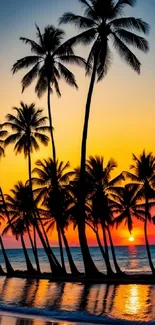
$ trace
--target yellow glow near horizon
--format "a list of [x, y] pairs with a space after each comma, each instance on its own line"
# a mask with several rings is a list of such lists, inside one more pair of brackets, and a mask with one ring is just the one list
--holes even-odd
[[132, 236], [130, 236], [129, 239], [130, 242], [134, 242], [135, 238]]

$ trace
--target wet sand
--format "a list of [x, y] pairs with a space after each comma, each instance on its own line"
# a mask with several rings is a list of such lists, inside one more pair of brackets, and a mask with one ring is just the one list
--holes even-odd
[[[35, 317], [24, 315], [15, 314], [7, 313], [3, 312], [2, 315], [0, 312], [0, 325], [67, 325], [67, 323], [66, 322], [56, 321], [44, 318], [42, 318], [35, 316]], [[70, 324], [75, 325], [75, 323], [68, 323], [68, 325]]]

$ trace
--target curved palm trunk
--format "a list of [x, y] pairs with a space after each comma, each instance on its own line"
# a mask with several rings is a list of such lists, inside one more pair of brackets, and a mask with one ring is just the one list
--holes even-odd
[[[34, 246], [32, 238], [30, 232], [28, 225], [27, 227], [27, 231], [28, 235], [31, 245], [35, 260], [38, 273], [41, 273], [40, 268], [38, 256], [37, 249], [37, 247], [35, 251], [35, 246]], [[35, 227], [34, 228], [35, 230]]]
[[51, 255], [54, 262], [60, 271], [62, 272], [62, 268], [59, 262], [56, 258], [53, 252], [48, 239], [44, 226], [39, 214], [38, 210], [37, 209], [38, 218], [41, 225], [42, 230], [44, 235], [45, 241], [50, 255]]
[[20, 236], [21, 240], [21, 242], [25, 258], [27, 269], [27, 270], [30, 274], [35, 272], [36, 274], [36, 270], [34, 269], [29, 257], [27, 251], [24, 240], [23, 235], [22, 233]]
[[64, 260], [63, 248], [62, 245], [61, 233], [59, 228], [57, 224], [57, 226], [58, 239], [60, 250], [60, 254], [61, 258], [62, 268], [65, 274], [66, 272], [67, 274]]
[[147, 224], [149, 212], [149, 208], [148, 199], [146, 195], [145, 197], [145, 214], [144, 229], [145, 240], [147, 253], [150, 267], [153, 274], [155, 274], [155, 269], [152, 261], [150, 249], [148, 238], [147, 233]]
[[53, 160], [55, 164], [56, 162], [56, 152], [54, 138], [53, 131], [52, 116], [51, 112], [50, 97], [50, 79], [48, 82], [48, 99], [47, 97], [48, 105], [48, 114], [49, 118], [50, 130], [51, 138], [52, 146]]
[[3, 270], [1, 264], [0, 267], [0, 276], [6, 275], [5, 274], [5, 272]]
[[88, 94], [86, 106], [85, 117], [84, 124], [82, 141], [81, 156], [80, 177], [80, 192], [78, 196], [79, 215], [78, 220], [77, 219], [79, 240], [84, 264], [85, 272], [86, 275], [97, 275], [99, 272], [96, 267], [91, 257], [88, 246], [85, 229], [85, 190], [84, 192], [85, 186], [85, 172], [86, 150], [87, 136], [88, 130], [88, 126], [90, 111], [91, 101], [95, 82], [97, 65], [97, 52], [96, 55], [94, 59], [94, 63], [93, 68], [90, 84]]
[[[56, 151], [54, 138], [53, 131], [52, 115], [51, 112], [50, 95], [50, 78], [48, 78], [48, 97], [47, 95], [48, 112], [50, 128], [51, 141], [52, 145], [53, 160], [55, 167], [55, 177], [54, 184], [55, 190], [57, 193], [58, 183], [57, 185], [56, 172]], [[58, 230], [58, 238], [60, 250], [61, 259], [62, 263], [62, 270], [65, 274], [66, 272], [65, 265], [64, 261], [63, 252], [62, 246], [61, 235]], [[61, 265], [58, 262], [59, 266]]]
[[105, 228], [103, 224], [102, 225], [103, 237], [105, 249], [106, 260], [107, 266], [108, 275], [113, 275], [114, 273], [111, 266], [109, 257], [108, 246], [107, 241]]
[[[41, 232], [38, 224], [36, 218], [36, 214], [34, 210], [34, 216], [35, 226], [38, 233], [38, 234], [43, 246], [49, 261], [51, 270], [55, 275], [55, 273], [57, 274], [61, 273], [61, 270], [59, 266], [59, 263], [57, 262], [57, 265], [55, 261], [57, 261], [55, 257], [50, 256], [55, 254], [53, 254], [52, 250], [50, 255], [50, 253], [49, 250], [49, 246], [48, 248]], [[29, 150], [28, 157], [28, 163], [29, 179], [31, 191], [32, 191], [32, 183], [31, 170], [31, 157], [30, 152]], [[37, 211], [37, 215], [38, 217], [40, 222], [43, 229], [44, 231], [44, 228], [38, 212], [38, 209]], [[32, 196], [33, 196], [33, 192], [32, 192]]]
[[108, 225], [107, 228], [106, 227], [108, 233], [110, 242], [112, 255], [115, 268], [117, 273], [123, 273], [120, 268], [117, 262], [115, 251], [112, 238], [111, 233]]
[[109, 269], [106, 256], [105, 252], [101, 243], [101, 242], [98, 232], [95, 232], [98, 245], [102, 254], [104, 261], [106, 266], [107, 274], [109, 273]]
[[154, 273], [155, 275], [155, 270], [152, 260], [151, 255], [150, 248], [148, 240], [147, 231], [147, 217], [144, 222], [144, 231], [145, 239], [146, 247], [148, 258], [149, 264], [153, 275]]
[[[41, 272], [39, 262], [38, 254], [37, 247], [36, 234], [36, 230], [34, 224], [33, 226], [34, 240], [34, 245], [33, 246], [34, 250], [34, 254], [37, 268], [37, 271], [40, 273]], [[30, 237], [31, 239], [31, 234]], [[33, 241], [32, 242], [33, 244]]]
[[61, 231], [61, 232], [65, 247], [69, 263], [71, 272], [74, 275], [80, 275], [80, 273], [77, 268], [73, 260], [70, 250], [67, 239], [63, 228]]
[[14, 271], [9, 260], [5, 250], [1, 236], [0, 237], [0, 243], [4, 259], [6, 267], [7, 274], [9, 274], [9, 275], [14, 273]]

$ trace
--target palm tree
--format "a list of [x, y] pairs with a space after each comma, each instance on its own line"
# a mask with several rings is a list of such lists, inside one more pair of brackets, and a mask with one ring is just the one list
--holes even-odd
[[113, 200], [112, 201], [111, 207], [113, 215], [114, 215], [114, 219], [113, 223], [116, 224], [116, 227], [119, 227], [120, 224], [124, 222], [127, 226], [130, 233], [131, 234], [133, 227], [133, 221], [134, 217], [142, 221], [144, 221], [145, 217], [145, 212], [141, 209], [141, 205], [137, 203], [141, 199], [139, 191], [140, 189], [139, 184], [135, 184], [130, 183], [132, 184], [127, 184], [123, 187], [113, 187], [110, 196]]
[[47, 130], [48, 132], [50, 127], [46, 126], [47, 119], [48, 118], [42, 115], [43, 110], [35, 108], [35, 104], [28, 105], [21, 102], [21, 107], [18, 108], [16, 107], [13, 108], [16, 114], [15, 115], [11, 114], [6, 114], [6, 120], [8, 120], [1, 125], [9, 128], [14, 132], [5, 139], [5, 146], [15, 143], [14, 150], [16, 154], [24, 153], [25, 158], [28, 158], [28, 171], [30, 186], [32, 189], [31, 172], [31, 155], [33, 152], [33, 150], [39, 150], [39, 146], [38, 141], [47, 146], [49, 140], [48, 136], [44, 134]]
[[110, 206], [110, 200], [109, 195], [114, 185], [119, 184], [120, 181], [125, 180], [122, 174], [118, 175], [115, 179], [111, 179], [111, 173], [117, 166], [116, 162], [111, 158], [104, 168], [104, 161], [103, 157], [90, 157], [86, 165], [86, 169], [89, 176], [90, 182], [93, 188], [92, 195], [92, 215], [93, 223], [96, 224], [100, 223], [102, 228], [104, 241], [105, 251], [105, 260], [108, 274], [113, 273], [110, 263], [109, 256], [106, 232], [107, 231], [110, 241], [113, 259], [116, 271], [119, 273], [121, 272], [116, 257], [110, 229], [110, 225], [112, 225], [112, 212]]
[[149, 244], [147, 232], [147, 224], [151, 219], [150, 212], [151, 202], [155, 197], [155, 158], [152, 153], [146, 154], [145, 149], [139, 157], [137, 157], [133, 154], [133, 165], [130, 166], [130, 169], [134, 171], [134, 174], [133, 174], [129, 172], [124, 172], [125, 176], [131, 180], [139, 184], [139, 191], [140, 195], [144, 200], [145, 211], [144, 232], [145, 240], [149, 263], [152, 273], [155, 274], [155, 269], [151, 258], [151, 254]]
[[[35, 104], [32, 104], [29, 106], [21, 102], [21, 108], [14, 108], [16, 115], [9, 114], [6, 116], [7, 122], [3, 123], [2, 126], [3, 128], [5, 126], [11, 128], [15, 133], [8, 136], [5, 140], [5, 146], [10, 144], [15, 143], [14, 149], [17, 155], [23, 151], [25, 158], [28, 158], [28, 166], [29, 182], [31, 190], [32, 191], [31, 167], [31, 153], [35, 150], [39, 150], [39, 146], [38, 141], [47, 146], [49, 140], [48, 136], [44, 134], [47, 131], [49, 131], [49, 127], [47, 125], [46, 127], [47, 117], [43, 116], [42, 115], [43, 110], [35, 108]], [[38, 210], [34, 210], [34, 220], [37, 231], [47, 255], [52, 269], [57, 269], [55, 263], [59, 264], [58, 263], [52, 251], [49, 254], [49, 250], [43, 237], [36, 219], [40, 219], [40, 218], [38, 214]], [[42, 227], [42, 222], [40, 220], [41, 225]], [[56, 260], [54, 263], [53, 259]], [[35, 217], [37, 213], [37, 218]], [[32, 194], [33, 196], [33, 191]]]
[[[72, 175], [72, 172], [65, 171], [69, 168], [69, 162], [65, 163], [56, 161], [56, 176], [55, 173], [55, 164], [53, 160], [49, 158], [48, 160], [40, 161], [35, 162], [38, 167], [32, 171], [38, 174], [38, 178], [33, 178], [34, 183], [42, 187], [37, 190], [40, 200], [41, 198], [42, 205], [46, 207], [47, 211], [49, 211], [49, 220], [45, 223], [48, 224], [48, 230], [52, 230], [55, 223], [58, 235], [58, 240], [60, 249], [61, 261], [64, 270], [65, 272], [65, 265], [62, 246], [62, 241], [61, 236], [62, 236], [66, 250], [70, 266], [71, 271], [74, 275], [79, 273], [76, 267], [71, 254], [68, 243], [65, 233], [65, 229], [69, 223], [67, 211], [70, 201], [66, 188], [66, 184], [68, 184], [70, 176]], [[58, 185], [58, 191], [55, 191], [55, 178]], [[45, 212], [40, 209], [43, 213]]]
[[138, 73], [140, 73], [140, 69], [141, 63], [130, 49], [128, 46], [132, 46], [143, 52], [148, 52], [148, 43], [144, 38], [134, 33], [136, 31], [145, 34], [149, 33], [149, 25], [141, 19], [137, 19], [133, 17], [124, 17], [124, 8], [128, 5], [133, 6], [135, 2], [134, 0], [118, 0], [116, 4], [113, 0], [108, 0], [104, 1], [100, 0], [79, 0], [79, 1], [84, 9], [84, 16], [74, 14], [70, 12], [65, 13], [60, 19], [60, 22], [65, 24], [70, 23], [77, 27], [78, 29], [83, 30], [80, 34], [74, 37], [70, 40], [70, 45], [81, 43], [87, 45], [91, 45], [91, 49], [87, 61], [86, 73], [91, 75], [91, 79], [87, 99], [85, 113], [81, 151], [80, 180], [81, 191], [79, 191], [79, 222], [78, 226], [79, 236], [85, 267], [88, 274], [91, 270], [97, 272], [90, 256], [85, 233], [85, 208], [84, 206], [85, 202], [83, 189], [85, 185], [85, 173], [86, 149], [88, 126], [91, 103], [95, 82], [101, 81], [107, 73], [111, 62], [111, 51], [109, 45], [109, 40], [111, 42], [120, 56], [132, 69]]
[[25, 185], [21, 182], [18, 182], [11, 191], [11, 195], [6, 195], [6, 207], [10, 217], [10, 219], [5, 230], [5, 232], [11, 229], [14, 235], [18, 237], [20, 234], [23, 249], [26, 261], [28, 271], [32, 271], [32, 265], [30, 261], [29, 262], [29, 257], [25, 247], [24, 239], [23, 237], [24, 233], [27, 233], [35, 259], [37, 270], [40, 274], [40, 268], [36, 245], [35, 240], [35, 230], [34, 233], [34, 240], [32, 239], [31, 232], [31, 228], [35, 229], [34, 228], [33, 215], [34, 205], [31, 194], [31, 190], [29, 185]]
[[[15, 238], [18, 240], [19, 236], [21, 240], [21, 243], [23, 250], [25, 258], [27, 268], [27, 272], [31, 274], [36, 273], [36, 271], [33, 267], [32, 263], [31, 262], [28, 254], [27, 251], [24, 239], [24, 234], [27, 230], [25, 226], [24, 225], [24, 219], [19, 219], [18, 221], [14, 222], [11, 220], [12, 221], [11, 228], [12, 234], [17, 237]], [[10, 229], [10, 224], [4, 229], [3, 234], [7, 233]]]
[[61, 96], [59, 85], [59, 80], [62, 78], [68, 84], [73, 87], [78, 88], [76, 82], [75, 77], [71, 71], [64, 64], [68, 63], [72, 63], [84, 66], [86, 61], [80, 57], [74, 55], [74, 53], [71, 47], [67, 42], [63, 43], [63, 39], [65, 35], [64, 30], [58, 29], [51, 25], [46, 27], [42, 33], [36, 24], [37, 34], [36, 34], [38, 42], [32, 40], [27, 38], [21, 37], [20, 38], [23, 42], [31, 47], [31, 51], [33, 55], [24, 57], [20, 59], [14, 64], [12, 69], [13, 73], [15, 73], [24, 68], [32, 67], [27, 74], [23, 78], [21, 82], [22, 84], [22, 92], [37, 78], [37, 83], [35, 89], [36, 94], [39, 98], [47, 91], [48, 112], [49, 118], [51, 138], [52, 143], [53, 159], [56, 163], [56, 151], [53, 133], [53, 125], [51, 109], [50, 100], [50, 96], [55, 90], [58, 96]]

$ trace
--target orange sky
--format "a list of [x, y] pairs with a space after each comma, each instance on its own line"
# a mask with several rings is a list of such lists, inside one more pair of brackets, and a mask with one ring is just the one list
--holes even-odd
[[[131, 158], [132, 152], [138, 155], [144, 148], [148, 151], [152, 151], [155, 155], [155, 134], [154, 130], [155, 112], [155, 93], [154, 89], [155, 81], [155, 44], [154, 40], [155, 30], [155, 24], [154, 20], [155, 12], [155, 8], [151, 1], [139, 0], [137, 6], [132, 13], [137, 17], [141, 17], [151, 25], [151, 33], [149, 37], [150, 45], [150, 51], [148, 55], [139, 55], [142, 65], [142, 71], [140, 76], [137, 75], [119, 59], [117, 55], [114, 55], [113, 63], [108, 75], [101, 83], [96, 85], [92, 103], [89, 127], [87, 156], [92, 155], [103, 155], [107, 162], [112, 156], [118, 163], [116, 174], [123, 170], [127, 169], [131, 163]], [[25, 3], [24, 12], [20, 6], [19, 0], [15, 0], [13, 8], [8, 0], [7, 0], [5, 5], [0, 4], [0, 30], [1, 50], [0, 54], [1, 66], [0, 88], [1, 92], [0, 101], [0, 122], [3, 122], [6, 114], [11, 111], [11, 107], [19, 105], [20, 100], [28, 103], [35, 102], [37, 106], [44, 108], [45, 115], [47, 112], [46, 94], [40, 101], [35, 94], [33, 85], [21, 95], [21, 88], [20, 81], [23, 75], [24, 71], [14, 76], [10, 72], [12, 65], [16, 60], [29, 53], [28, 48], [19, 41], [20, 36], [35, 38], [34, 20], [42, 28], [49, 23], [56, 24], [58, 18], [63, 12], [72, 7], [72, 11], [80, 12], [80, 8], [76, 1], [66, 0], [57, 0], [57, 4], [53, 1], [47, 1], [47, 5], [35, 0], [32, 7], [29, 0]], [[72, 70], [75, 74], [79, 87], [79, 91], [72, 89], [64, 83], [60, 82], [62, 93], [62, 98], [58, 99], [55, 94], [52, 96], [51, 101], [52, 110], [55, 132], [54, 131], [57, 150], [57, 155], [59, 159], [65, 161], [70, 160], [72, 167], [76, 167], [80, 160], [80, 147], [86, 97], [90, 78], [86, 78], [83, 69], [73, 67]], [[6, 150], [6, 157], [1, 160], [0, 176], [0, 180], [4, 193], [8, 192], [18, 180], [26, 181], [27, 177], [27, 164], [22, 155], [18, 156], [14, 155], [12, 146]], [[114, 230], [113, 235], [115, 244], [128, 244], [128, 239], [129, 235], [126, 228], [122, 227], [118, 230]], [[51, 154], [50, 147], [46, 148], [41, 146], [40, 151], [34, 154], [32, 158], [33, 168], [38, 158], [46, 158]], [[144, 243], [142, 225], [136, 222], [133, 234], [136, 238], [135, 243], [138, 244]], [[68, 232], [68, 236], [72, 244], [77, 244], [77, 239], [71, 227]], [[154, 238], [155, 228], [150, 226], [149, 231], [151, 244], [155, 242]], [[76, 53], [86, 57], [88, 49], [79, 47]], [[17, 244], [10, 237], [6, 237], [6, 243], [8, 247]], [[95, 244], [94, 236], [89, 230], [89, 243]], [[68, 37], [72, 31], [74, 34], [74, 29], [65, 28]], [[55, 244], [57, 239], [56, 232], [52, 237]], [[14, 9], [17, 1], [19, 8]], [[130, 10], [126, 14], [131, 15]], [[18, 21], [16, 18], [19, 12]]]

